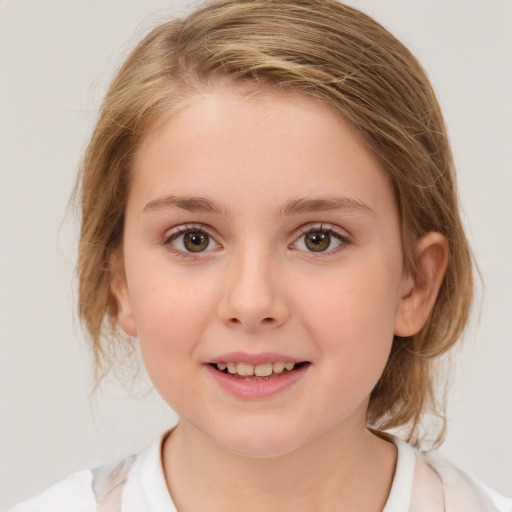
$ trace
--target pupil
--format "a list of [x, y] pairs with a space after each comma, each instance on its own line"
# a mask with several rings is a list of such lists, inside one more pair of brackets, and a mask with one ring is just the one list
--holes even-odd
[[184, 244], [187, 249], [191, 252], [200, 252], [207, 248], [209, 242], [208, 239], [208, 235], [198, 232], [191, 232], [184, 235]]
[[314, 252], [320, 252], [324, 251], [329, 247], [330, 243], [330, 233], [313, 232], [306, 235], [305, 243], [308, 248], [309, 249]]

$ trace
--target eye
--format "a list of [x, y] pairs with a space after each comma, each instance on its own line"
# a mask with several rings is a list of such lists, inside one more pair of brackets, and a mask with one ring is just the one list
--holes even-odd
[[196, 227], [185, 227], [172, 234], [164, 241], [164, 244], [170, 246], [175, 252], [182, 253], [199, 253], [213, 250], [219, 247], [215, 240], [204, 230]]
[[314, 226], [315, 227], [306, 227], [302, 234], [292, 246], [292, 248], [304, 251], [319, 253], [328, 253], [333, 252], [340, 247], [349, 243], [350, 243], [348, 237], [335, 231], [331, 228]]

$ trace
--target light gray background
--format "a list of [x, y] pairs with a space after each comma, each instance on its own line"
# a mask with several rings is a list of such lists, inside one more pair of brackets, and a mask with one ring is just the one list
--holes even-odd
[[[0, 2], [0, 486], [0, 509], [26, 498], [73, 471], [144, 448], [157, 434], [175, 421], [175, 416], [144, 380], [124, 386], [111, 384], [89, 401], [92, 385], [90, 359], [74, 316], [73, 267], [76, 237], [74, 223], [66, 207], [79, 158], [95, 119], [98, 106], [112, 72], [134, 42], [173, 10], [182, 12], [191, 1], [117, 0], [13, 0]], [[512, 254], [511, 168], [512, 70], [511, 2], [504, 0], [394, 0], [351, 0], [353, 4], [378, 18], [415, 52], [429, 72], [444, 108], [458, 167], [466, 224], [486, 286], [479, 294], [482, 306], [479, 326], [475, 318], [463, 348], [457, 353], [449, 411], [449, 431], [443, 451], [451, 460], [504, 494], [512, 494], [511, 320]]]

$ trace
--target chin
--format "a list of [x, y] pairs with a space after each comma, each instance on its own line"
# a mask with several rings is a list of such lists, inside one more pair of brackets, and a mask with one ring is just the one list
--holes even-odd
[[234, 429], [225, 429], [224, 435], [217, 437], [209, 436], [218, 446], [231, 453], [240, 457], [255, 458], [272, 458], [286, 455], [296, 450], [305, 443], [305, 440], [299, 432], [281, 428], [273, 428], [268, 425], [259, 428], [255, 425], [251, 425]]

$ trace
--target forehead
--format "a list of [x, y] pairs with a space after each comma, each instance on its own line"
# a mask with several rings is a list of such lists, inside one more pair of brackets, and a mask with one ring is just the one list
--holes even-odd
[[330, 106], [315, 99], [296, 93], [219, 88], [193, 97], [180, 109], [165, 116], [144, 138], [134, 160], [131, 193], [147, 201], [164, 194], [195, 194], [203, 196], [214, 194], [222, 201], [235, 202], [243, 190], [251, 189], [251, 199], [258, 197], [273, 205], [291, 198], [324, 195], [331, 189], [357, 195], [362, 202], [378, 200], [371, 197], [380, 187], [387, 193], [390, 189], [385, 173], [356, 130]]

